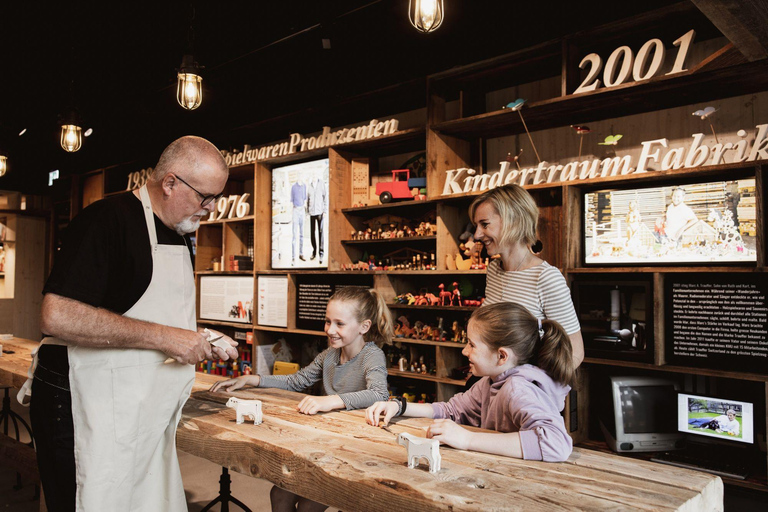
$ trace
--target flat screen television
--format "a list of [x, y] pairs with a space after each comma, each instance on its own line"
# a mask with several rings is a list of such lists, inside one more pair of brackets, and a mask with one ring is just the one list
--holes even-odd
[[328, 266], [328, 240], [329, 158], [272, 168], [272, 234], [271, 261], [273, 269], [300, 268], [323, 268]]
[[602, 265], [704, 264], [717, 262], [754, 263], [757, 259], [757, 200], [755, 178], [749, 177], [735, 180], [630, 189], [608, 189], [584, 193], [584, 264]]
[[677, 400], [677, 424], [678, 431], [699, 436], [714, 438], [726, 441], [754, 444], [754, 412], [752, 403], [740, 401], [680, 393]]
[[609, 446], [613, 451], [622, 452], [665, 451], [683, 448], [682, 435], [678, 432], [677, 408], [678, 384], [671, 380], [652, 377], [610, 377], [611, 403], [600, 419], [600, 425]]

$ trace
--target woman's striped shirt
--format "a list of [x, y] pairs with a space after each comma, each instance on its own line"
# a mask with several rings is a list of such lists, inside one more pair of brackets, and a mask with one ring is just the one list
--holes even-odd
[[506, 271], [502, 268], [500, 260], [493, 260], [487, 268], [486, 296], [484, 304], [492, 304], [500, 302], [513, 302], [522, 305], [537, 318], [553, 320], [561, 324], [568, 335], [572, 334], [580, 330], [580, 325], [574, 308], [569, 289], [563, 276], [558, 269], [545, 262], [533, 267], [519, 271]]

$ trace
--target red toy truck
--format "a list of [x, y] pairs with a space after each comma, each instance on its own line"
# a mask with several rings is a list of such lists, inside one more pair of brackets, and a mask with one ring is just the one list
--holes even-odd
[[392, 182], [380, 182], [376, 184], [376, 194], [379, 195], [381, 203], [385, 204], [390, 202], [394, 199], [413, 199], [412, 188], [420, 189], [426, 186], [426, 177], [420, 177], [410, 178], [410, 169], [392, 170]]

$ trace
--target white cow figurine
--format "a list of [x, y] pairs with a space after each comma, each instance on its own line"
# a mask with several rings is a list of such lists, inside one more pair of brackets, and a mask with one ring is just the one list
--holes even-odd
[[235, 397], [231, 397], [226, 404], [226, 406], [235, 409], [237, 414], [237, 424], [243, 424], [246, 417], [253, 419], [255, 425], [261, 424], [263, 420], [262, 411], [262, 402], [259, 400], [249, 400], [239, 399]]
[[413, 468], [417, 466], [421, 458], [425, 458], [429, 463], [429, 469], [430, 473], [436, 473], [440, 471], [441, 463], [441, 457], [439, 451], [439, 441], [435, 439], [430, 439], [417, 437], [407, 433], [400, 433], [397, 437], [397, 443], [407, 448], [407, 459], [409, 468]]

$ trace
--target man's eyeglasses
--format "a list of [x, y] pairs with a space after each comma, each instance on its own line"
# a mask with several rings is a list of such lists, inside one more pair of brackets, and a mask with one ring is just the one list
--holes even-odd
[[181, 182], [190, 188], [198, 194], [201, 198], [201, 207], [205, 207], [212, 202], [218, 201], [223, 195], [223, 193], [215, 195], [205, 195], [200, 192], [180, 177], [174, 174], [175, 177]]

